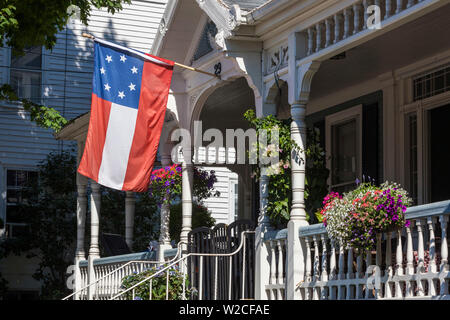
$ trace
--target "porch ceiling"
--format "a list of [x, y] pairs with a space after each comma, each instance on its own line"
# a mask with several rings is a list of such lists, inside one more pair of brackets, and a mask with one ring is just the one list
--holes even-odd
[[182, 63], [185, 59], [188, 51], [193, 42], [196, 29], [201, 18], [204, 13], [199, 7], [195, 0], [181, 0], [179, 3], [174, 14], [172, 21], [166, 34], [164, 37], [162, 48], [159, 54], [161, 57]]
[[250, 127], [249, 126], [248, 122], [244, 119], [243, 114], [247, 110], [255, 107], [254, 94], [244, 78], [240, 78], [230, 83], [217, 89], [210, 95], [204, 105], [200, 115], [200, 120], [203, 121], [203, 130], [206, 130], [210, 128], [216, 128], [224, 132], [227, 129], [241, 128], [245, 130]]
[[312, 83], [311, 100], [345, 88], [352, 85], [372, 79], [382, 74], [405, 66], [440, 52], [450, 49], [450, 42], [448, 36], [448, 30], [450, 30], [450, 4], [449, 4], [424, 16], [346, 52], [346, 58], [341, 60], [330, 60], [323, 62]]

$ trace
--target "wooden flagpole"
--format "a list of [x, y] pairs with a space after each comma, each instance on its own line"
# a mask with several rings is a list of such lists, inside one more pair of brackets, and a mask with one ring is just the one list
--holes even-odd
[[[174, 66], [175, 65], [182, 68], [193, 71], [208, 75], [213, 76], [211, 77], [216, 77], [220, 79], [220, 76], [213, 73], [208, 72], [192, 67], [176, 62], [174, 62]], [[86, 33], [83, 32], [82, 35], [83, 37], [95, 40], [95, 38], [93, 35]]]

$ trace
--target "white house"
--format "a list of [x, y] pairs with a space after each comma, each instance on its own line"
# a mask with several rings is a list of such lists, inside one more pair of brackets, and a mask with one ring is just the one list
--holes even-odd
[[[387, 180], [399, 182], [409, 191], [417, 205], [407, 210], [407, 218], [413, 223], [408, 228], [379, 236], [376, 252], [363, 257], [355, 255], [351, 249], [334, 246], [322, 225], [307, 225], [304, 201], [305, 165], [292, 160], [292, 206], [288, 227], [283, 230], [272, 230], [266, 219], [267, 191], [267, 177], [263, 175], [259, 182], [259, 193], [251, 191], [250, 165], [229, 164], [229, 169], [239, 173], [241, 194], [245, 200], [239, 204], [239, 217], [252, 218], [252, 198], [259, 201], [258, 226], [256, 230], [254, 299], [369, 299], [448, 298], [448, 217], [450, 210], [449, 168], [450, 150], [446, 125], [450, 116], [450, 43], [445, 35], [449, 29], [450, 1], [438, 0], [323, 0], [319, 1], [301, 0], [172, 0], [166, 8], [151, 53], [210, 72], [221, 66], [220, 79], [182, 69], [175, 69], [168, 105], [170, 116], [163, 129], [162, 156], [170, 160], [171, 141], [167, 138], [174, 128], [183, 128], [193, 132], [195, 120], [203, 120], [203, 128], [247, 128], [241, 114], [250, 107], [254, 107], [258, 116], [273, 115], [292, 118], [291, 136], [302, 147], [306, 141], [305, 127], [315, 127], [320, 130], [328, 159], [330, 189], [343, 191], [353, 187], [355, 179], [367, 175], [379, 182]], [[183, 225], [182, 240], [187, 241], [192, 210], [190, 193], [192, 165], [183, 163]], [[94, 271], [107, 261], [92, 257], [88, 273], [86, 261], [79, 261], [79, 289], [89, 283], [85, 274], [90, 273], [89, 280], [95, 282], [97, 290], [105, 289], [97, 280], [106, 274]], [[374, 294], [367, 288], [371, 264], [381, 267], [381, 289]], [[59, 139], [76, 139], [81, 147], [84, 137], [68, 134], [73, 130], [86, 131], [80, 125], [62, 129]], [[423, 270], [425, 255], [429, 256], [427, 271]], [[110, 298], [119, 292], [113, 290], [104, 296]], [[418, 267], [414, 263], [413, 253], [418, 256]], [[87, 297], [94, 298], [93, 286]], [[90, 242], [96, 244], [95, 234]]]
[[[450, 43], [445, 36], [449, 27], [450, 3], [445, 0], [172, 0], [167, 3], [150, 53], [210, 72], [221, 69], [220, 78], [176, 68], [173, 76], [166, 119], [160, 144], [162, 162], [170, 163], [173, 142], [169, 138], [173, 129], [182, 128], [194, 133], [194, 121], [203, 121], [203, 129], [216, 128], [222, 130], [249, 127], [241, 113], [253, 106], [258, 116], [273, 115], [282, 118], [292, 117], [291, 136], [301, 147], [306, 143], [306, 126], [320, 129], [328, 160], [330, 189], [342, 191], [354, 187], [354, 180], [368, 174], [378, 182], [387, 180], [400, 182], [410, 193], [417, 204], [406, 212], [412, 225], [399, 231], [379, 234], [376, 252], [358, 256], [350, 249], [334, 246], [322, 225], [309, 225], [306, 219], [304, 198], [305, 178], [305, 162], [292, 161], [292, 206], [287, 229], [273, 230], [267, 222], [268, 177], [263, 175], [254, 190], [250, 165], [228, 164], [226, 168], [238, 174], [238, 217], [256, 221], [255, 266], [251, 271], [254, 278], [252, 299], [371, 299], [448, 298], [448, 217], [450, 210], [449, 168], [450, 148], [445, 124], [450, 117]], [[91, 245], [88, 255], [84, 251], [84, 228], [87, 206], [86, 179], [78, 178], [78, 245], [76, 255], [76, 298], [113, 298], [121, 296], [116, 278], [144, 268], [145, 256], [99, 258], [97, 218], [100, 214], [98, 185], [91, 181]], [[192, 206], [192, 164], [183, 162], [183, 224], [181, 240], [187, 242], [191, 228]], [[76, 140], [81, 155], [89, 118], [83, 116], [61, 130], [57, 138], [63, 140]], [[373, 292], [367, 287], [372, 265], [381, 267], [381, 289]], [[189, 254], [181, 257], [176, 263], [187, 264]], [[206, 297], [200, 280], [199, 298]], [[216, 273], [214, 279], [222, 280], [227, 275]], [[189, 157], [193, 150], [185, 149], [184, 156]], [[168, 257], [174, 253], [166, 250], [162, 256]], [[217, 292], [221, 280], [212, 287]]]

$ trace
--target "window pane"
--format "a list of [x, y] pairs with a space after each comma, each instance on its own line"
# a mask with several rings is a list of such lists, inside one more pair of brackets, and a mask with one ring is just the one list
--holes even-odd
[[357, 177], [357, 139], [356, 120], [354, 119], [338, 125], [332, 126], [332, 185], [341, 184], [347, 182], [354, 182]]
[[25, 49], [25, 54], [21, 56], [18, 56], [12, 55], [11, 60], [11, 68], [37, 69], [37, 70], [41, 69], [42, 61], [42, 47], [30, 47], [32, 48]]
[[41, 73], [37, 72], [17, 70], [11, 70], [10, 83], [12, 87], [20, 98], [28, 99], [33, 101], [39, 103], [41, 96]]

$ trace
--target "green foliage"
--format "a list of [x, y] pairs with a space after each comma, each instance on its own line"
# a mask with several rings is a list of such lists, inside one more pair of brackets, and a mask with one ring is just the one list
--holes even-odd
[[17, 217], [29, 225], [28, 231], [17, 238], [7, 239], [3, 244], [5, 252], [4, 257], [10, 254], [25, 254], [27, 258], [38, 258], [38, 266], [32, 278], [42, 282], [41, 299], [57, 299], [69, 292], [66, 286], [66, 269], [73, 261], [76, 222], [74, 212], [76, 207], [75, 168], [76, 160], [74, 156], [67, 152], [49, 154], [45, 160], [39, 164], [39, 180], [31, 181], [24, 191], [24, 197], [31, 200], [18, 206]]
[[[191, 294], [191, 290], [189, 290], [189, 282], [188, 277], [184, 278], [182, 273], [174, 266], [162, 272], [159, 271], [165, 266], [160, 266], [158, 267], [152, 267], [151, 269], [138, 273], [124, 277], [122, 281], [122, 289], [127, 289], [156, 273], [152, 281], [152, 300], [165, 300], [166, 296], [167, 280], [166, 281], [167, 271], [169, 274], [169, 300], [182, 300], [183, 286], [183, 282], [185, 282], [185, 289], [186, 287], [185, 296], [188, 298]], [[134, 289], [135, 293], [134, 300], [149, 300], [150, 296], [150, 286], [148, 281], [138, 286]], [[127, 300], [133, 300], [133, 290], [131, 290], [124, 295]]]
[[20, 102], [25, 111], [29, 112], [31, 120], [35, 122], [39, 126], [43, 128], [50, 129], [54, 130], [56, 132], [60, 130], [68, 122], [56, 109], [37, 104], [29, 100], [25, 99], [19, 99], [14, 91], [10, 85], [5, 84], [0, 87], [0, 100], [4, 100], [12, 102]]
[[[192, 225], [192, 229], [200, 227], [207, 227], [212, 228], [215, 224], [215, 219], [211, 217], [211, 213], [207, 208], [200, 204], [193, 202]], [[170, 210], [169, 233], [172, 239], [178, 243], [180, 240], [180, 236], [182, 224], [182, 203], [178, 203], [171, 205]]]
[[[263, 130], [267, 130], [268, 134], [268, 142], [271, 138], [270, 130], [278, 129], [279, 139], [279, 146], [267, 145], [257, 145], [255, 150], [267, 153], [275, 151], [279, 158], [279, 162], [271, 165], [267, 170], [269, 174], [269, 195], [268, 212], [270, 220], [275, 228], [283, 228], [289, 220], [290, 214], [292, 189], [291, 186], [291, 170], [290, 168], [291, 156], [294, 152], [299, 153], [301, 149], [295, 141], [291, 139], [290, 128], [291, 119], [281, 120], [271, 115], [265, 117], [257, 118], [254, 111], [250, 109], [244, 113], [244, 116], [257, 131]], [[307, 134], [307, 145], [304, 151], [306, 158], [305, 204], [310, 222], [316, 222], [314, 212], [321, 207], [323, 198], [327, 192], [327, 179], [329, 172], [325, 165], [325, 154], [320, 146], [319, 141], [318, 131], [314, 130], [308, 129]], [[259, 179], [261, 167], [255, 167], [255, 176]], [[304, 161], [304, 159], [298, 159], [298, 161]]]
[[2, 42], [6, 40], [6, 44], [13, 48], [14, 52], [20, 54], [26, 47], [43, 45], [48, 49], [52, 49], [55, 44], [57, 39], [56, 34], [60, 31], [64, 29], [71, 15], [71, 11], [69, 7], [74, 6], [78, 7], [79, 19], [87, 26], [92, 8], [106, 8], [108, 12], [113, 14], [122, 9], [122, 4], [127, 3], [131, 3], [131, 0], [23, 0], [0, 0], [0, 33], [0, 39]]

